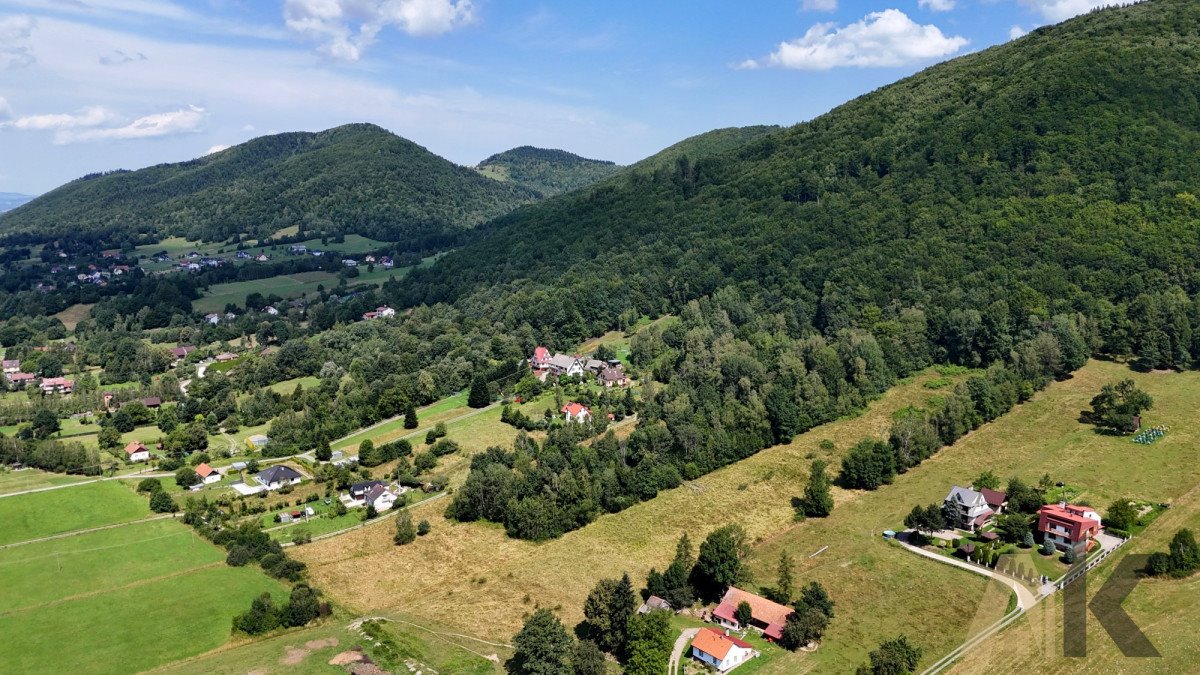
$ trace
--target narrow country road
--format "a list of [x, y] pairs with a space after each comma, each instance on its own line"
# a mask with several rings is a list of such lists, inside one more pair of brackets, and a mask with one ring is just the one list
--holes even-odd
[[1000, 573], [989, 569], [974, 565], [911, 545], [906, 542], [897, 539], [898, 542], [910, 551], [931, 559], [994, 579], [1012, 588], [1017, 595], [1017, 607], [1023, 611], [1032, 608], [1041, 598], [1033, 593], [1024, 583]]
[[696, 635], [700, 629], [696, 628], [687, 628], [682, 631], [675, 643], [669, 662], [667, 671], [668, 675], [676, 675], [685, 649], [688, 644]]

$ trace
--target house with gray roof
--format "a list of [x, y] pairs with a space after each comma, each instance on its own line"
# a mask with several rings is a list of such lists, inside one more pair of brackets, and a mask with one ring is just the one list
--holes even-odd
[[275, 465], [261, 471], [255, 476], [258, 482], [269, 490], [275, 490], [287, 485], [292, 485], [300, 483], [302, 479], [302, 475], [297, 471], [291, 467], [284, 465]]
[[994, 513], [983, 494], [972, 489], [954, 486], [944, 501], [944, 509], [949, 525], [956, 528], [974, 532], [991, 518]]

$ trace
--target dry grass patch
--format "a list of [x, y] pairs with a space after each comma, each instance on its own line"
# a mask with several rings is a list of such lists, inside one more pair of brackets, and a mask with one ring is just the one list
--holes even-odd
[[75, 304], [52, 316], [62, 322], [68, 332], [74, 331], [78, 323], [89, 316], [91, 310], [94, 306], [94, 304]]

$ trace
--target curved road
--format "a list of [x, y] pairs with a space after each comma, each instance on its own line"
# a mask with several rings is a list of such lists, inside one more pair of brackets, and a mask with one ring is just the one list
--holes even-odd
[[683, 653], [687, 645], [696, 635], [700, 629], [696, 628], [687, 628], [682, 631], [675, 643], [673, 651], [670, 658], [667, 671], [668, 675], [675, 675], [679, 667]]
[[910, 551], [934, 560], [992, 578], [1003, 583], [1013, 589], [1017, 596], [1017, 607], [1023, 611], [1030, 609], [1041, 597], [1035, 596], [1031, 590], [1021, 582], [1008, 576], [980, 566], [974, 565], [911, 545], [898, 539], [896, 540]]

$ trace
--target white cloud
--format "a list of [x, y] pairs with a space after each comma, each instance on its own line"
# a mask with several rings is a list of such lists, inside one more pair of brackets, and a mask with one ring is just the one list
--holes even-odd
[[755, 68], [762, 65], [804, 70], [826, 70], [837, 67], [878, 67], [897, 66], [947, 56], [959, 51], [968, 41], [960, 36], [945, 36], [937, 26], [917, 24], [897, 8], [869, 13], [863, 20], [839, 28], [833, 23], [819, 23], [811, 27], [802, 38], [780, 44], [776, 51], [769, 55], [764, 64], [751, 60], [738, 64], [737, 68]]
[[1040, 14], [1049, 21], [1058, 22], [1089, 11], [1096, 8], [1115, 4], [1113, 0], [1018, 0], [1020, 4]]
[[211, 147], [205, 152], [205, 156], [214, 154], [230, 148], [232, 146], [225, 144], [219, 144]]
[[102, 106], [88, 106], [73, 114], [45, 114], [20, 117], [4, 123], [4, 127], [25, 131], [49, 131], [62, 132], [75, 129], [95, 127], [115, 122], [120, 119], [116, 113]]
[[830, 12], [835, 11], [838, 7], [838, 0], [802, 0], [801, 7], [802, 11], [813, 11]]
[[127, 123], [119, 114], [103, 106], [90, 106], [72, 114], [45, 114], [20, 117], [0, 124], [0, 128], [9, 128], [21, 131], [44, 132], [54, 132], [54, 143], [58, 145], [87, 141], [144, 138], [172, 135], [196, 131], [202, 128], [206, 116], [204, 109], [193, 106], [175, 111], [144, 116]]
[[1024, 36], [1029, 32], [1018, 25], [1013, 25], [1010, 29], [1008, 33], [1010, 40], [1014, 40]]
[[423, 37], [437, 36], [453, 30], [474, 20], [472, 0], [286, 0], [284, 6], [285, 24], [289, 30], [305, 38], [320, 43], [319, 51], [330, 58], [345, 61], [357, 61], [373, 42], [380, 31], [386, 27], [393, 26], [412, 36]]
[[956, 0], [918, 0], [918, 3], [921, 8], [936, 12], [943, 12], [953, 10], [956, 4]]
[[12, 108], [6, 99], [0, 96], [0, 122], [8, 120], [12, 118], [13, 114]]
[[35, 59], [33, 52], [28, 42], [35, 24], [32, 17], [25, 15], [14, 15], [0, 18], [0, 70], [14, 69], [24, 67], [34, 63]]

